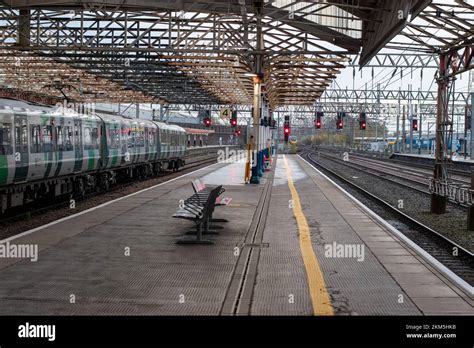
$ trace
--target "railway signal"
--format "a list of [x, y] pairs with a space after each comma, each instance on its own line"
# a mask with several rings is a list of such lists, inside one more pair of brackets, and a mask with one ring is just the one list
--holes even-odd
[[412, 128], [414, 131], [418, 131], [418, 121], [417, 119], [413, 119], [412, 122]]
[[211, 118], [209, 117], [205, 117], [203, 120], [204, 124], [206, 127], [210, 127], [211, 125]]
[[338, 114], [337, 112], [336, 126], [337, 130], [342, 130], [344, 125], [343, 118], [345, 117], [345, 113], [343, 112], [339, 112]]
[[289, 142], [288, 141], [290, 133], [290, 129], [289, 125], [285, 125], [284, 128], [284, 138], [285, 142]]
[[232, 127], [236, 127], [237, 125], [237, 112], [238, 111], [234, 110], [233, 109], [231, 118], [230, 123]]
[[366, 120], [366, 114], [365, 112], [361, 112], [359, 116], [359, 126], [360, 130], [366, 130], [366, 125], [367, 127]]
[[322, 125], [321, 119], [323, 115], [323, 113], [321, 112], [317, 112], [315, 123], [315, 128], [317, 129], [321, 129], [321, 125]]
[[287, 143], [289, 138], [289, 136], [291, 132], [290, 127], [290, 123], [289, 116], [285, 116], [284, 127], [284, 139], [285, 143]]

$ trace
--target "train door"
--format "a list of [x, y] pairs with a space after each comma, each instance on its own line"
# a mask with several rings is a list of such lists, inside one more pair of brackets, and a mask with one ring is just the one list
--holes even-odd
[[78, 119], [74, 119], [74, 138], [75, 160], [74, 168], [73, 172], [75, 173], [80, 172], [82, 171], [83, 161], [83, 156], [84, 158], [83, 151], [82, 128], [82, 120]]
[[14, 135], [15, 139], [14, 146], [15, 171], [14, 178], [14, 182], [17, 183], [26, 181], [27, 179], [29, 164], [28, 135], [28, 119], [27, 115], [14, 115]]
[[28, 120], [29, 127], [30, 141], [30, 150], [29, 159], [28, 178], [29, 180], [34, 179], [39, 179], [44, 178], [45, 166], [45, 156], [43, 150], [43, 139], [41, 121], [38, 117], [32, 117], [30, 116]]
[[157, 155], [157, 159], [161, 159], [163, 157], [162, 154], [162, 146], [161, 148], [162, 136], [161, 130], [158, 126], [156, 129], [156, 145]]

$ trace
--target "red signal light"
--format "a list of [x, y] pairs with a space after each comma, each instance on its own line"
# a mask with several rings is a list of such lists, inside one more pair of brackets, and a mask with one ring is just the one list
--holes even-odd
[[289, 134], [290, 131], [289, 128], [285, 128], [284, 130], [285, 134]]
[[237, 120], [233, 118], [231, 120], [231, 126], [235, 127], [237, 124]]

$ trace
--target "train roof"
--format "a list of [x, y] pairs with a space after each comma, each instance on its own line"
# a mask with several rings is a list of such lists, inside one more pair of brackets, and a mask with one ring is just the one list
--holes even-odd
[[167, 124], [162, 122], [154, 121], [153, 122], [157, 124], [160, 129], [163, 129], [172, 130], [185, 133], [185, 129], [177, 125], [171, 124]]
[[[162, 122], [140, 119], [136, 119], [125, 117], [121, 115], [99, 112], [95, 112], [92, 114], [81, 114], [76, 112], [71, 109], [67, 109], [68, 105], [66, 103], [56, 106], [49, 106], [31, 103], [24, 101], [6, 98], [0, 98], [0, 111], [8, 111], [25, 112], [45, 114], [59, 114], [65, 117], [74, 117], [102, 119], [107, 122], [112, 122], [114, 121], [119, 122], [125, 120], [132, 123], [149, 124], [156, 124], [161, 129], [171, 130], [186, 133], [185, 129], [177, 125], [171, 124], [167, 124]], [[65, 108], [67, 112], [62, 112]]]
[[7, 98], [0, 98], [0, 110], [11, 110], [24, 112], [27, 111], [37, 111], [50, 112], [54, 109], [51, 106], [43, 105], [20, 100], [13, 99]]

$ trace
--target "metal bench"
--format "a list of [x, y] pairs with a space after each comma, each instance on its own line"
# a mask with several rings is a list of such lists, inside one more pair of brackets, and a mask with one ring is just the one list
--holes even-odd
[[[201, 179], [197, 179], [192, 182], [192, 186], [195, 193], [201, 197], [203, 201], [205, 201], [211, 190], [217, 186], [207, 186]], [[220, 196], [226, 191], [221, 185], [221, 189], [216, 200], [216, 206], [225, 206], [229, 205], [232, 200], [231, 196], [222, 198]], [[210, 222], [229, 222], [225, 219], [212, 219], [212, 216]]]
[[[206, 186], [206, 185], [201, 179], [197, 179], [191, 182], [195, 193], [197, 194], [204, 195], [204, 196], [209, 193], [212, 189], [216, 187], [217, 186]], [[227, 197], [221, 198], [220, 196], [226, 191], [223, 187], [220, 192], [216, 201], [216, 206], [225, 206], [229, 205], [232, 200], [232, 198], [231, 197]]]
[[209, 229], [209, 225], [215, 206], [217, 197], [222, 188], [222, 185], [211, 189], [204, 202], [202, 195], [194, 194], [183, 202], [177, 212], [173, 214], [173, 218], [179, 218], [193, 221], [196, 225], [196, 230], [186, 234], [196, 234], [196, 239], [191, 239], [185, 238], [181, 239], [176, 243], [181, 244], [213, 244], [213, 242], [202, 238], [203, 234], [218, 234], [218, 233]]

